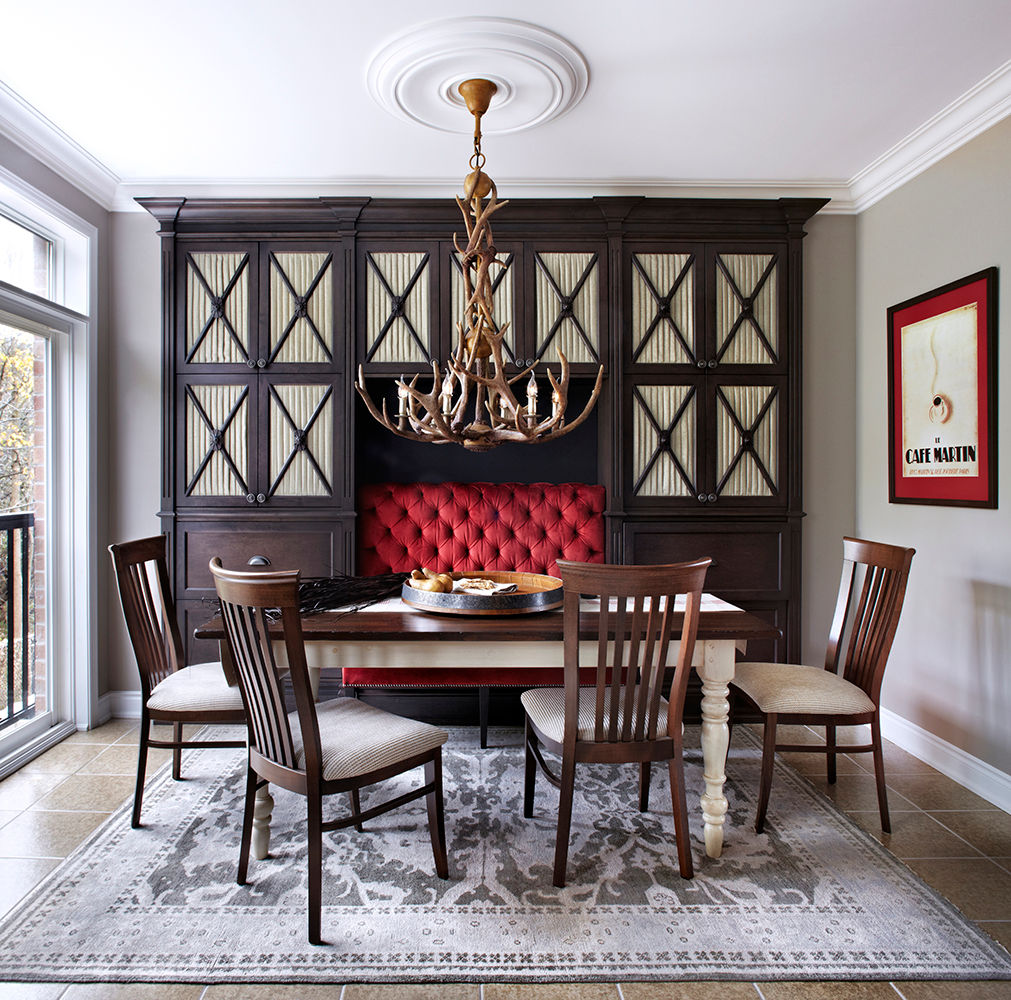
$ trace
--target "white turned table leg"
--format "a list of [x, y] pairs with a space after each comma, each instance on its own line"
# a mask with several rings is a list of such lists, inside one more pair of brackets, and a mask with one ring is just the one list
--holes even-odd
[[251, 852], [253, 857], [258, 860], [263, 860], [268, 856], [270, 836], [270, 824], [274, 802], [269, 790], [269, 784], [265, 784], [257, 790], [254, 805], [251, 842]]
[[[270, 827], [274, 802], [267, 782], [257, 790], [254, 806], [254, 813], [251, 842], [251, 852], [254, 859], [263, 860], [268, 856], [271, 831]], [[309, 665], [308, 676], [313, 700], [318, 701], [321, 671], [319, 666]], [[283, 644], [275, 643], [275, 655], [281, 665], [286, 664]]]
[[709, 857], [718, 858], [722, 851], [724, 822], [729, 805], [722, 791], [726, 780], [725, 766], [729, 740], [728, 720], [729, 716], [728, 683], [734, 676], [736, 647], [734, 640], [708, 640], [704, 642], [702, 661], [697, 670], [702, 680], [701, 712], [702, 716], [701, 737], [706, 792], [701, 796], [706, 852]]

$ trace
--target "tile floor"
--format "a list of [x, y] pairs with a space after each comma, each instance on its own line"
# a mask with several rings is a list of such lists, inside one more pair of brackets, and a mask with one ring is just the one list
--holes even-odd
[[[837, 784], [831, 788], [824, 780], [824, 759], [815, 755], [785, 754], [790, 763], [817, 783], [836, 804], [1002, 944], [1011, 949], [1011, 817], [895, 746], [885, 747], [893, 834], [881, 834], [869, 755], [840, 758]], [[931, 982], [691, 983], [551, 984], [434, 984], [430, 985], [262, 986], [171, 984], [0, 984], [0, 1000], [303, 1000], [880, 1000], [1011, 1000], [1011, 983]], [[0, 916], [10, 910], [124, 800], [131, 796], [135, 770], [136, 723], [116, 719], [92, 732], [75, 734], [0, 783]], [[790, 735], [794, 743], [819, 739], [812, 731], [799, 729]], [[151, 751], [150, 768], [168, 761], [168, 751]]]

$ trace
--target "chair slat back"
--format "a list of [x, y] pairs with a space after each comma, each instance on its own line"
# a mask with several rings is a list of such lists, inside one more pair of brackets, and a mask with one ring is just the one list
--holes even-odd
[[[557, 561], [564, 588], [565, 741], [575, 741], [578, 717], [580, 665], [579, 620], [581, 595], [600, 599], [596, 644], [594, 722], [594, 741], [604, 743], [651, 741], [657, 739], [659, 710], [672, 640], [681, 639], [669, 696], [668, 734], [674, 724], [679, 728], [698, 624], [702, 588], [711, 559], [703, 559], [688, 563], [651, 566], [624, 566]], [[685, 596], [684, 611], [677, 608], [677, 598]]]
[[128, 632], [140, 675], [143, 701], [147, 700], [152, 689], [164, 678], [184, 665], [183, 647], [170, 588], [166, 556], [166, 537], [160, 535], [109, 546], [116, 575], [117, 584]]
[[303, 744], [306, 752], [306, 770], [318, 769], [320, 756], [318, 725], [309, 683], [298, 603], [299, 571], [247, 572], [225, 570], [216, 557], [209, 563], [220, 603], [224, 628], [238, 678], [247, 719], [250, 746], [267, 759], [286, 768], [297, 769], [296, 751], [286, 708], [282, 683], [283, 668], [279, 668], [275, 656], [276, 628], [273, 635], [267, 612], [280, 611], [289, 674], [295, 695]]
[[840, 655], [845, 644], [845, 652], [841, 665], [842, 676], [865, 691], [874, 702], [878, 702], [883, 675], [900, 616], [914, 549], [851, 538], [844, 538], [844, 559], [839, 592], [826, 655], [826, 669], [840, 673]]

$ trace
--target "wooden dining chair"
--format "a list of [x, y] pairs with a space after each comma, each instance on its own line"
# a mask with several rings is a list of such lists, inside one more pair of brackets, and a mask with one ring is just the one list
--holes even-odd
[[[181, 636], [170, 588], [166, 556], [166, 537], [162, 535], [110, 545], [121, 603], [140, 676], [141, 690], [141, 710], [136, 787], [131, 826], [139, 827], [149, 747], [173, 750], [173, 779], [181, 779], [181, 751], [185, 748], [237, 748], [245, 746], [245, 740], [184, 739], [184, 725], [245, 724], [245, 715], [238, 686], [229, 685], [220, 662], [185, 665]], [[151, 739], [152, 723], [172, 724], [173, 736], [169, 740]]]
[[[697, 630], [702, 590], [710, 558], [678, 565], [624, 566], [557, 561], [564, 588], [564, 688], [530, 689], [520, 696], [526, 715], [524, 816], [532, 817], [537, 766], [560, 792], [553, 881], [557, 888], [565, 885], [576, 763], [639, 763], [639, 811], [647, 810], [651, 761], [668, 761], [680, 876], [693, 877], [682, 754], [682, 714]], [[596, 638], [596, 664], [582, 663], [583, 670], [591, 669], [595, 684], [580, 687], [580, 595], [599, 597], [601, 611]], [[671, 642], [680, 639], [668, 699], [662, 696]], [[542, 747], [561, 757], [560, 775], [552, 771], [543, 757]], [[674, 609], [678, 595], [685, 595], [684, 614]]]
[[[448, 878], [442, 779], [442, 747], [448, 735], [436, 727], [393, 715], [352, 698], [339, 698], [317, 705], [311, 694], [298, 599], [299, 572], [245, 572], [224, 570], [217, 557], [209, 563], [220, 601], [226, 637], [238, 675], [248, 721], [248, 767], [237, 882], [245, 885], [256, 790], [269, 782], [306, 797], [308, 850], [308, 936], [311, 943], [321, 945], [322, 833], [354, 826], [361, 832], [363, 822], [425, 796], [436, 871], [440, 878]], [[362, 811], [358, 790], [423, 765], [424, 785]], [[266, 613], [269, 608], [280, 612], [287, 661], [297, 712], [287, 714]], [[347, 791], [352, 807], [348, 816], [323, 822], [323, 797]]]
[[[828, 783], [836, 782], [836, 754], [872, 752], [882, 830], [890, 832], [880, 727], [879, 706], [881, 684], [901, 611], [914, 549], [846, 537], [843, 541], [844, 555], [839, 591], [830, 630], [824, 667], [758, 662], [738, 662], [732, 683], [764, 717], [763, 757], [755, 829], [763, 831], [771, 787], [775, 751], [826, 753]], [[825, 745], [778, 743], [777, 728], [781, 723], [826, 727]], [[871, 743], [837, 746], [836, 726], [870, 724]]]

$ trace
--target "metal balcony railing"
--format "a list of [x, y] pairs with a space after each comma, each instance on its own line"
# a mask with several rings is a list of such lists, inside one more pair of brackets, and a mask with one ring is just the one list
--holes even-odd
[[3, 601], [0, 621], [0, 730], [33, 715], [35, 710], [34, 632], [33, 569], [32, 551], [35, 516], [30, 513], [0, 514], [0, 595]]

